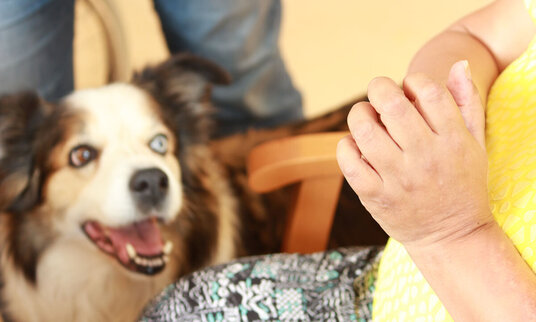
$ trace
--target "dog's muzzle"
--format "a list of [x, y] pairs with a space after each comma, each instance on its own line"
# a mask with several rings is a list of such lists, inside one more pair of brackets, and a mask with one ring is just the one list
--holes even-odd
[[167, 175], [161, 170], [157, 168], [149, 168], [136, 171], [133, 175], [129, 183], [129, 188], [132, 196], [139, 210], [147, 214], [151, 209], [159, 210], [166, 199], [168, 194], [169, 183]]

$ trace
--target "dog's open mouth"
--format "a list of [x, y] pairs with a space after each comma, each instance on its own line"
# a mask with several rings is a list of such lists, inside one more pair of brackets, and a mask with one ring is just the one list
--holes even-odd
[[125, 267], [129, 270], [149, 275], [157, 274], [163, 270], [168, 260], [168, 256], [171, 251], [172, 245], [170, 241], [164, 243], [156, 218], [151, 218], [125, 226], [119, 227], [109, 227], [101, 224], [95, 221], [87, 221], [82, 226], [85, 233], [96, 246], [104, 252], [113, 256]]

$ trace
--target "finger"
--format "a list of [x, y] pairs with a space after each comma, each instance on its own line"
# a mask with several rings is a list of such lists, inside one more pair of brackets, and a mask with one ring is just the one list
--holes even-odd
[[455, 102], [447, 88], [423, 74], [414, 74], [405, 78], [403, 85], [404, 90], [409, 99], [415, 100], [415, 105], [432, 130], [437, 134], [449, 133], [464, 127], [463, 119], [459, 110]]
[[396, 160], [402, 159], [402, 152], [395, 142], [391, 138], [381, 124], [379, 124], [376, 112], [370, 103], [366, 102], [356, 103], [348, 115], [348, 123], [350, 131], [355, 142], [362, 154], [373, 168], [378, 172], [381, 177], [393, 172], [397, 164]]
[[407, 98], [402, 90], [393, 80], [384, 77], [374, 78], [369, 85], [368, 90], [368, 96], [372, 105], [380, 115], [381, 120], [389, 134], [402, 150], [407, 150], [420, 145], [431, 133], [430, 129], [419, 112], [415, 107]]
[[459, 61], [452, 66], [447, 82], [447, 86], [460, 110], [465, 124], [468, 130], [484, 149], [485, 147], [485, 111], [478, 91], [472, 80], [470, 69], [467, 61]]
[[381, 178], [377, 172], [365, 161], [359, 149], [350, 134], [339, 141], [336, 154], [338, 163], [341, 170], [348, 183], [357, 194], [368, 194], [381, 188], [383, 185]]

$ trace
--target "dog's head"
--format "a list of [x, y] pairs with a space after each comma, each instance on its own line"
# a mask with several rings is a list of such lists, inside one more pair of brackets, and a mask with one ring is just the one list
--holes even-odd
[[161, 227], [175, 221], [188, 202], [184, 191], [196, 184], [192, 174], [183, 166], [187, 146], [206, 143], [209, 134], [206, 114], [210, 106], [210, 83], [228, 83], [228, 75], [210, 62], [184, 53], [174, 57], [160, 65], [147, 69], [135, 76], [133, 84], [114, 84], [100, 88], [75, 92], [58, 103], [47, 103], [32, 93], [23, 93], [0, 98], [0, 209], [4, 216], [9, 216], [10, 247], [15, 263], [21, 267], [28, 278], [34, 279], [36, 265], [41, 253], [58, 239], [80, 241], [112, 257], [128, 270], [151, 275], [161, 271], [165, 266], [172, 244], [161, 234]]

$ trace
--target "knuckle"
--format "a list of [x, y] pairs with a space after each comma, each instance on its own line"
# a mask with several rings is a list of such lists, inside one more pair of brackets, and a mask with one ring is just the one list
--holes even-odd
[[359, 109], [360, 109], [369, 104], [369, 103], [365, 101], [361, 101], [359, 102], [358, 102], [353, 105], [351, 110], [350, 113], [357, 111]]
[[[357, 167], [352, 164], [353, 163], [347, 162], [343, 162], [339, 164], [341, 171], [347, 179], [348, 180], [354, 182], [359, 182], [360, 173]], [[352, 186], [354, 185], [356, 184], [352, 184]]]
[[423, 83], [428, 81], [430, 79], [429, 78], [426, 74], [422, 73], [413, 73], [411, 74], [406, 76], [403, 81], [404, 85], [410, 88], [413, 88], [419, 86], [419, 84], [423, 84]]
[[352, 133], [355, 139], [360, 142], [365, 142], [371, 140], [373, 136], [374, 128], [373, 124], [371, 121], [365, 120], [357, 120], [353, 125], [351, 129], [352, 129]]
[[411, 177], [403, 175], [404, 176], [400, 176], [398, 179], [401, 189], [407, 192], [412, 192], [416, 190], [416, 186], [414, 177]]
[[377, 193], [377, 190], [374, 186], [370, 185], [362, 184], [358, 184], [356, 185], [352, 185], [353, 190], [354, 190], [359, 197], [361, 199], [365, 200], [369, 199]]
[[358, 169], [355, 165], [355, 162], [353, 162], [349, 160], [340, 160], [340, 157], [339, 160], [339, 166], [341, 171], [345, 177], [349, 182], [350, 183], [359, 182], [360, 173]]
[[420, 153], [423, 154], [430, 150], [430, 148], [434, 143], [433, 139], [435, 138], [431, 135], [421, 135], [419, 136], [415, 136], [413, 148]]
[[399, 116], [403, 115], [407, 108], [407, 101], [405, 97], [400, 93], [390, 93], [386, 98], [384, 103], [382, 107], [384, 114], [391, 116]]
[[355, 122], [362, 117], [362, 113], [367, 109], [369, 108], [369, 103], [367, 102], [359, 102], [355, 104], [354, 104], [349, 113], [347, 119], [349, 125], [350, 125]]
[[438, 162], [434, 159], [436, 158], [426, 157], [428, 158], [422, 158], [421, 161], [421, 167], [424, 173], [429, 174], [433, 174], [438, 172], [439, 166]]
[[465, 141], [463, 135], [460, 134], [455, 131], [449, 135], [449, 136], [445, 143], [445, 146], [449, 148], [449, 153], [453, 153], [455, 155], [459, 155], [464, 152], [465, 148]]
[[432, 81], [429, 81], [424, 84], [420, 90], [420, 96], [422, 100], [429, 101], [437, 101], [442, 99], [445, 95], [445, 88], [441, 85], [437, 83]]
[[349, 115], [358, 111], [358, 110], [364, 108], [362, 107], [368, 104], [366, 101], [362, 101], [354, 104], [350, 110], [350, 114]]
[[368, 199], [364, 201], [367, 204], [373, 206], [376, 210], [385, 211], [393, 208], [393, 202], [391, 198], [385, 194], [380, 194], [382, 193], [375, 192], [374, 194], [370, 194]]
[[356, 194], [358, 195], [360, 199], [365, 200], [372, 199], [380, 193], [380, 188], [376, 182], [369, 177], [366, 173], [361, 171], [358, 167], [351, 167], [344, 170], [350, 173], [345, 173], [345, 177], [347, 181]]
[[358, 172], [356, 168], [357, 156], [355, 155], [357, 147], [354, 145], [352, 137], [346, 136], [338, 142], [336, 152], [336, 156], [339, 167], [343, 174], [350, 179], [352, 179], [358, 176]]
[[378, 88], [385, 85], [389, 78], [381, 76], [380, 77], [376, 77], [372, 79], [369, 83], [368, 88], [368, 92], [373, 91]]

